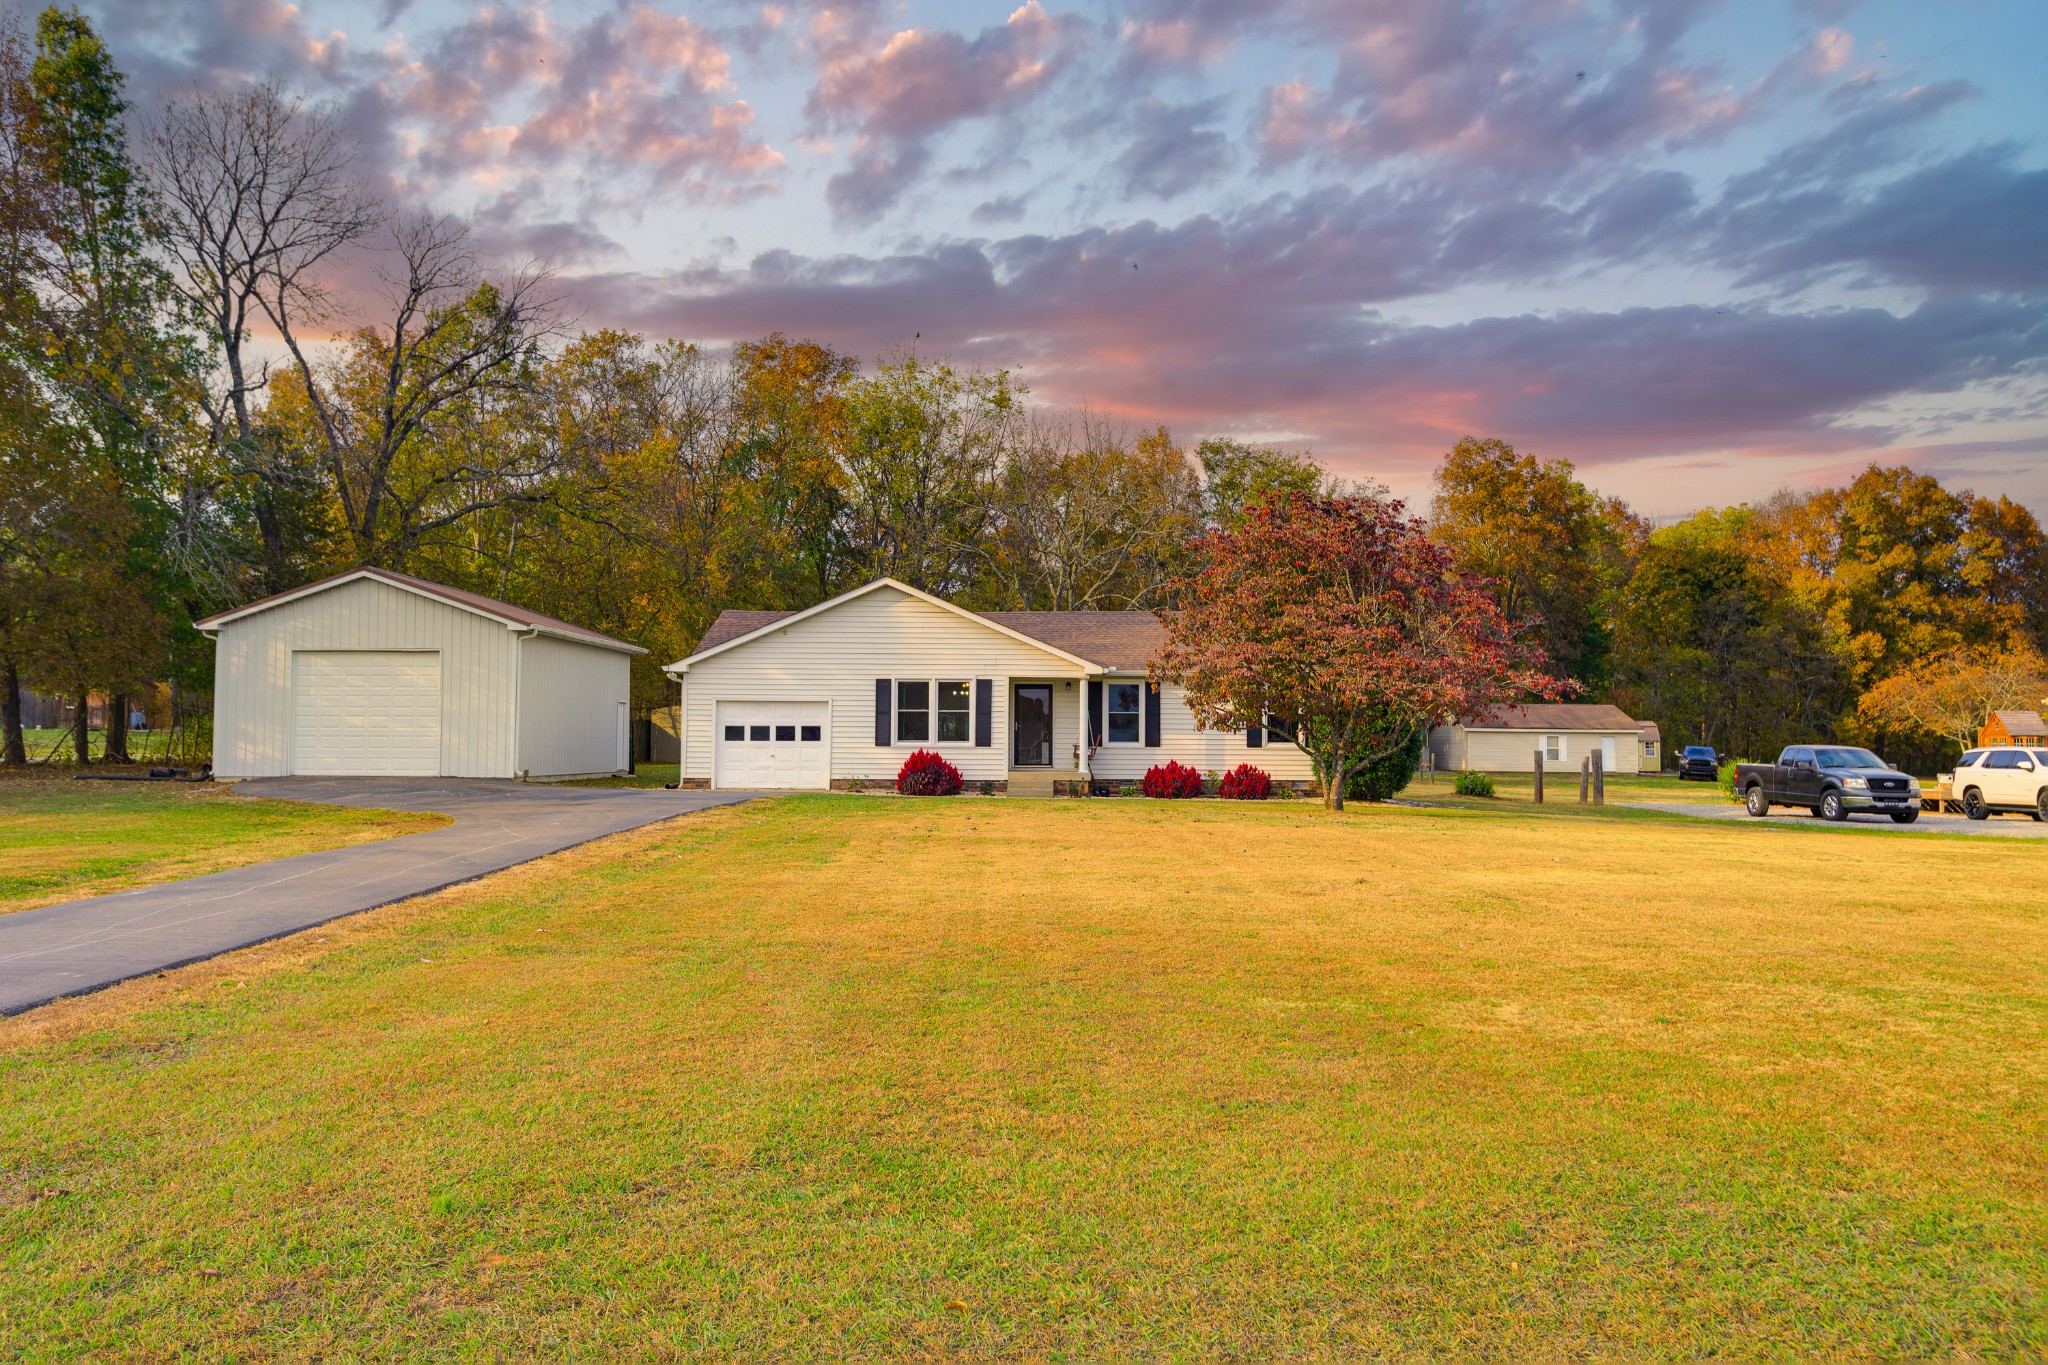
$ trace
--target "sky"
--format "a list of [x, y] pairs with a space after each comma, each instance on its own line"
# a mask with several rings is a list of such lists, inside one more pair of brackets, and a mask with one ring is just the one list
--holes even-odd
[[1119, 0], [1090, 4], [900, 0], [462, 5], [430, 0], [88, 0], [142, 109], [185, 91], [271, 79], [333, 109], [394, 203], [466, 216], [497, 260], [553, 267], [581, 322], [718, 345], [775, 331], [822, 340], [873, 365], [910, 353], [1018, 374], [1041, 403], [1085, 405], [1192, 440], [1217, 435], [1311, 450], [1333, 469], [1426, 499], [1430, 470], [1461, 435], [1498, 436], [1526, 453], [1571, 459], [1588, 483], [1658, 517], [1849, 479], [1869, 461], [1905, 464], [2048, 513], [2048, 20], [2041, 0], [1615, 0]]

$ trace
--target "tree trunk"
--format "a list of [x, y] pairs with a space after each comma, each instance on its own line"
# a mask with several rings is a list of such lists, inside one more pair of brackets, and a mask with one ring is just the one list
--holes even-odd
[[89, 736], [90, 722], [90, 708], [89, 693], [81, 687], [75, 695], [75, 711], [71, 729], [75, 760], [80, 767], [91, 765]]
[[22, 724], [22, 702], [18, 668], [11, 658], [4, 664], [4, 671], [0, 671], [0, 766], [24, 766], [27, 760]]
[[105, 729], [106, 733], [103, 760], [109, 762], [128, 763], [132, 761], [128, 753], [128, 696], [124, 693], [114, 693], [108, 697]]

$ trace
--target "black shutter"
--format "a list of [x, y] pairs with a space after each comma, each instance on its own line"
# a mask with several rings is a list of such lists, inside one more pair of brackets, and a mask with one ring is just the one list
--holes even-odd
[[975, 680], [974, 723], [974, 742], [977, 747], [992, 747], [992, 711], [993, 687], [991, 679], [984, 678]]
[[1101, 745], [1106, 725], [1104, 683], [1100, 680], [1090, 680], [1087, 685], [1089, 724], [1089, 747], [1093, 749]]
[[875, 680], [875, 742], [878, 747], [890, 747], [893, 738], [891, 711], [892, 680], [884, 678]]
[[1262, 729], [1258, 726], [1251, 726], [1246, 729], [1246, 744], [1248, 748], [1259, 748], [1263, 746], [1264, 735]]
[[1144, 746], [1149, 747], [1161, 747], [1161, 693], [1159, 689], [1148, 684], [1145, 689], [1144, 732]]

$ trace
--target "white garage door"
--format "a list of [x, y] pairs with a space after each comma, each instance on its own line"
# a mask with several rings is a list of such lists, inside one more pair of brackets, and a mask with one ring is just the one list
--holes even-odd
[[440, 657], [433, 652], [303, 651], [293, 654], [293, 773], [308, 775], [437, 775], [440, 767]]
[[720, 788], [759, 789], [826, 789], [829, 785], [828, 708], [824, 702], [718, 702], [715, 709], [716, 786]]

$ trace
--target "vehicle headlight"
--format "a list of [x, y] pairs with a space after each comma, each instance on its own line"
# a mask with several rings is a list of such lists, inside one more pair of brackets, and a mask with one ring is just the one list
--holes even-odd
[[1843, 783], [1846, 788], [1853, 790], [1868, 790], [1869, 785], [1867, 779], [1853, 775], [1844, 776]]

